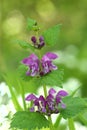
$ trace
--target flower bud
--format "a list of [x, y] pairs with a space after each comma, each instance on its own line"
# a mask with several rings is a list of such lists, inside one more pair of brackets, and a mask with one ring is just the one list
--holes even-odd
[[35, 43], [36, 43], [37, 40], [35, 36], [32, 36], [31, 39], [32, 42]]
[[39, 40], [40, 42], [44, 41], [44, 40], [43, 36], [40, 36]]
[[42, 42], [39, 43], [41, 44], [38, 44], [38, 48], [41, 49], [45, 44], [43, 40]]

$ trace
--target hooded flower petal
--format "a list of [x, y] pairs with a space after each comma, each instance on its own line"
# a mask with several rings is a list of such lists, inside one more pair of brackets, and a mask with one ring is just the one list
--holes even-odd
[[32, 54], [28, 57], [23, 59], [22, 62], [24, 64], [28, 66], [34, 64], [36, 61], [38, 64], [39, 60], [38, 57], [34, 54]]
[[27, 73], [26, 71], [26, 75], [34, 76], [38, 74], [39, 72], [39, 64], [40, 62], [38, 58], [35, 54], [31, 54], [28, 58], [24, 58], [22, 61], [22, 63], [29, 67]]
[[63, 97], [68, 95], [69, 94], [65, 91], [64, 90], [60, 90], [57, 94], [58, 97], [62, 97], [63, 95]]
[[47, 52], [49, 53], [46, 53], [46, 56], [51, 60], [53, 60], [59, 57], [55, 54], [51, 52]]
[[35, 95], [31, 94], [29, 95], [24, 99], [28, 101], [36, 100], [37, 98]]
[[60, 98], [63, 97], [64, 97], [68, 95], [68, 94], [66, 91], [62, 90], [61, 90], [57, 93], [56, 98], [56, 102], [59, 103], [60, 103], [62, 99]]
[[54, 95], [56, 93], [55, 89], [51, 88], [48, 93], [51, 95]]

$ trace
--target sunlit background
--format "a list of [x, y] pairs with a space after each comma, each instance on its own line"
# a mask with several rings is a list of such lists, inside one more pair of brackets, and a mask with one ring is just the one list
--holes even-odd
[[[42, 53], [45, 53], [47, 50], [52, 51], [58, 54], [59, 55], [59, 59], [54, 62], [58, 65], [59, 69], [62, 68], [64, 69], [64, 89], [68, 90], [70, 93], [74, 90], [79, 87], [81, 87], [77, 94], [78, 95], [83, 97], [87, 97], [87, 0], [4, 0], [0, 0], [0, 6], [1, 4], [0, 11], [0, 38], [1, 36], [0, 43], [0, 117], [2, 117], [2, 119], [0, 119], [0, 130], [6, 130], [9, 128], [5, 127], [7, 124], [4, 123], [4, 126], [2, 126], [4, 118], [10, 111], [15, 111], [14, 106], [12, 106], [11, 97], [9, 90], [9, 84], [14, 90], [19, 97], [20, 93], [18, 85], [16, 81], [17, 80], [19, 79], [18, 74], [16, 77], [16, 73], [17, 67], [21, 59], [22, 59], [30, 54], [31, 53], [27, 51], [22, 49], [16, 44], [15, 40], [18, 39], [29, 40], [31, 33], [30, 35], [26, 28], [27, 18], [31, 18], [37, 20], [43, 30], [52, 26], [56, 24], [62, 24], [58, 43], [53, 47], [55, 48], [47, 47], [49, 48], [43, 50]], [[29, 83], [26, 83], [25, 90], [26, 93], [31, 92], [37, 92], [37, 88], [33, 87], [29, 87]], [[79, 122], [75, 126], [79, 126], [79, 130], [81, 126], [81, 130], [87, 130], [83, 123], [79, 118]], [[3, 75], [7, 75], [7, 79], [4, 79]], [[2, 110], [3, 110], [7, 113], [2, 114]], [[85, 113], [85, 117], [87, 120], [87, 114]], [[9, 83], [7, 82], [5, 81], [9, 79]], [[64, 127], [65, 129], [65, 124]]]

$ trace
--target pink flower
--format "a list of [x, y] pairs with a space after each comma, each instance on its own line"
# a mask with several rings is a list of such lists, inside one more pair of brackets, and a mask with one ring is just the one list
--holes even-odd
[[[31, 112], [33, 112], [37, 111], [44, 114], [49, 116], [54, 113], [56, 114], [59, 113], [58, 106], [60, 103], [61, 108], [64, 109], [66, 108], [66, 105], [62, 102], [62, 98], [68, 95], [68, 93], [66, 91], [62, 90], [61, 90], [58, 92], [57, 92], [52, 88], [51, 88], [48, 93], [47, 97], [46, 98], [41, 95], [38, 97], [34, 96], [36, 95], [31, 94], [26, 97], [27, 102], [28, 101], [32, 101], [33, 104], [31, 108], [30, 109]], [[37, 110], [34, 109], [37, 107]]]
[[39, 65], [40, 63], [38, 57], [34, 54], [32, 54], [28, 57], [23, 59], [22, 62], [24, 64], [27, 66], [28, 66], [28, 71], [26, 73], [27, 75], [34, 76], [38, 75], [39, 71]]
[[28, 70], [27, 70], [26, 74], [30, 76], [42, 76], [46, 74], [51, 72], [52, 70], [56, 70], [57, 69], [57, 65], [56, 67], [52, 62], [54, 60], [58, 57], [56, 54], [49, 52], [47, 53], [43, 56], [41, 60], [39, 60], [37, 56], [34, 54], [32, 54], [28, 57], [23, 59], [22, 62], [24, 64], [27, 66], [28, 66]]

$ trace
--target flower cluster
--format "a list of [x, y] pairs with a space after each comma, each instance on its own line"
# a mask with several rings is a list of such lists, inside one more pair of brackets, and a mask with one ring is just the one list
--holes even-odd
[[41, 49], [45, 44], [43, 36], [40, 36], [38, 42], [37, 39], [34, 35], [33, 37], [32, 35], [31, 40], [35, 48]]
[[56, 66], [51, 62], [58, 57], [56, 54], [49, 52], [47, 53], [43, 56], [41, 60], [39, 60], [37, 56], [34, 54], [32, 54], [28, 57], [23, 59], [22, 62], [24, 65], [28, 66], [28, 71], [27, 69], [26, 75], [28, 75], [33, 77], [34, 76], [42, 76], [52, 71], [52, 70], [56, 70], [57, 68], [57, 66]]
[[62, 90], [60, 90], [57, 94], [55, 90], [56, 89], [51, 88], [48, 93], [47, 97], [46, 98], [41, 95], [38, 97], [37, 97], [33, 94], [28, 95], [26, 98], [27, 101], [32, 101], [33, 104], [31, 108], [30, 109], [31, 112], [39, 112], [44, 114], [48, 116], [49, 116], [54, 113], [55, 114], [59, 113], [58, 105], [59, 107], [59, 104], [61, 108], [64, 109], [66, 108], [66, 105], [63, 103], [62, 98], [63, 97], [68, 95], [68, 93], [66, 91]]

